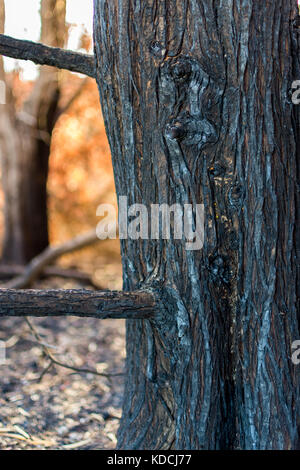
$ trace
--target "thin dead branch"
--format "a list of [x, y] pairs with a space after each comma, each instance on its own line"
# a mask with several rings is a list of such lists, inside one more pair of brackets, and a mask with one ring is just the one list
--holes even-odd
[[41, 381], [43, 377], [50, 369], [54, 365], [71, 370], [74, 372], [82, 374], [91, 374], [108, 378], [116, 377], [125, 375], [122, 373], [99, 373], [98, 371], [87, 368], [78, 368], [70, 365], [58, 360], [57, 359], [46, 345], [38, 332], [36, 328], [29, 319], [25, 316], [25, 320], [33, 335], [42, 349], [44, 354], [49, 360], [50, 362], [44, 370], [41, 375], [38, 381]]
[[17, 59], [28, 60], [40, 65], [47, 65], [79, 73], [95, 78], [95, 61], [93, 55], [80, 53], [66, 50], [60, 48], [56, 48], [33, 42], [24, 40], [20, 40], [1, 34], [0, 37], [0, 54], [6, 56]]

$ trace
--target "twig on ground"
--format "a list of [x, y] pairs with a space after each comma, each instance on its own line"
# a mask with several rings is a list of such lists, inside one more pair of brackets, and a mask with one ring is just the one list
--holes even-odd
[[110, 379], [113, 377], [123, 376], [125, 373], [115, 373], [111, 374], [101, 373], [97, 372], [97, 371], [86, 368], [78, 368], [64, 363], [56, 359], [50, 351], [49, 349], [44, 343], [40, 335], [35, 327], [27, 317], [25, 317], [25, 320], [32, 333], [43, 350], [46, 357], [50, 360], [50, 364], [45, 368], [39, 379], [40, 382], [47, 371], [48, 372], [50, 368], [54, 365], [68, 369], [73, 371], [77, 373], [82, 373], [91, 374], [104, 377]]

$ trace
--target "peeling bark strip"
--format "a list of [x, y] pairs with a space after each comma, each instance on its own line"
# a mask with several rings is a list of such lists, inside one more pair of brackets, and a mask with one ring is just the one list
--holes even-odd
[[293, 107], [290, 97], [291, 82], [299, 77], [299, 36], [293, 26], [298, 17], [297, 0], [225, 0], [218, 2], [211, 0], [95, 0], [94, 28], [97, 80], [111, 149], [118, 196], [128, 196], [128, 204], [205, 204], [205, 238], [203, 250], [187, 253], [181, 240], [122, 240], [124, 288], [131, 291], [142, 285], [156, 289], [162, 304], [161, 321], [151, 322], [134, 321], [127, 324], [127, 370], [122, 420], [118, 436], [118, 447], [128, 449], [296, 449], [299, 445], [300, 393], [300, 368], [292, 365], [290, 357], [292, 340], [299, 337], [296, 302], [296, 254], [295, 237], [299, 207], [296, 179], [299, 150], [299, 106]]
[[155, 300], [152, 294], [144, 291], [129, 292], [107, 291], [102, 291], [96, 292], [89, 290], [20, 290], [0, 289], [0, 317], [17, 316], [45, 317], [54, 316], [67, 316], [90, 317], [101, 319], [113, 318], [116, 319], [147, 319], [154, 318], [155, 314]]
[[29, 60], [37, 64], [51, 66], [83, 74], [95, 78], [95, 70], [94, 57], [91, 55], [74, 52], [47, 46], [29, 41], [15, 39], [5, 35], [0, 35], [0, 54], [17, 59], [25, 60]]

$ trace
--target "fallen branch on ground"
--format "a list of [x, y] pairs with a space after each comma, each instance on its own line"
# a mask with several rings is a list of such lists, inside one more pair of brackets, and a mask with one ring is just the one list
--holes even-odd
[[80, 235], [64, 243], [54, 246], [50, 246], [37, 256], [25, 267], [24, 272], [15, 278], [3, 284], [1, 287], [9, 289], [22, 289], [31, 285], [40, 275], [44, 271], [45, 267], [61, 256], [91, 245], [99, 241], [95, 230], [92, 230], [82, 235]]
[[[99, 289], [103, 290], [103, 288], [95, 284], [92, 278], [88, 273], [75, 269], [62, 268], [54, 265], [46, 267], [40, 272], [39, 277], [43, 278], [50, 277], [57, 277], [67, 279], [72, 279]], [[24, 274], [25, 267], [21, 265], [0, 265], [0, 279], [7, 280]], [[26, 283], [23, 287], [27, 287]]]

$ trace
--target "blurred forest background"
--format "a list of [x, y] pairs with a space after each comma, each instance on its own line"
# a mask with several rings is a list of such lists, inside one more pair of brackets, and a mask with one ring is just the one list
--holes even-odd
[[[110, 153], [100, 108], [98, 91], [95, 81], [89, 78], [84, 79], [67, 72], [61, 72], [60, 96], [59, 104], [63, 109], [80, 89], [79, 95], [59, 118], [52, 131], [49, 161], [49, 172], [47, 184], [47, 198], [49, 238], [50, 244], [58, 244], [68, 240], [95, 227], [100, 220], [96, 215], [96, 209], [100, 203], [108, 203], [116, 204], [116, 199]], [[119, 240], [107, 240], [60, 258], [57, 263], [65, 267], [75, 268], [90, 273], [95, 283], [102, 287], [113, 289], [120, 289], [122, 284], [120, 267]], [[21, 107], [34, 86], [34, 82], [22, 80], [20, 70], [8, 74], [8, 81], [12, 87], [12, 91], [16, 100], [17, 111]], [[4, 193], [2, 183], [0, 189], [0, 239], [2, 248], [5, 228], [4, 209]]]
[[[25, 266], [48, 246], [60, 244], [95, 229], [99, 219], [96, 215], [97, 206], [102, 203], [116, 204], [116, 200], [110, 152], [102, 118], [97, 87], [93, 79], [48, 67], [38, 68], [32, 64], [0, 57], [0, 79], [6, 82], [6, 105], [0, 105], [0, 145], [1, 167], [0, 202], [0, 244], [1, 248], [0, 283], [5, 286], [23, 272]], [[20, 319], [6, 319], [0, 324], [0, 339], [6, 343], [7, 357], [5, 364], [0, 365], [0, 449], [70, 448], [87, 449], [115, 447], [115, 433], [120, 415], [123, 376], [108, 377], [104, 374], [123, 373], [124, 351], [124, 326], [122, 321], [115, 322], [71, 318], [66, 319], [39, 319], [32, 324]], [[52, 46], [70, 48], [92, 54], [92, 0], [0, 0], [0, 27], [6, 34], [22, 39], [38, 40]], [[42, 288], [89, 288], [122, 289], [121, 265], [118, 240], [105, 240], [55, 259], [54, 274], [40, 277], [25, 287]], [[68, 369], [55, 364], [55, 360], [76, 369]]]
[[[31, 132], [29, 119], [32, 114], [28, 107], [48, 106], [48, 110], [55, 106], [55, 121], [50, 135], [46, 124], [44, 129], [33, 129], [38, 133], [37, 140], [49, 140], [49, 172], [46, 184], [47, 194], [47, 211], [49, 235], [49, 243], [54, 244], [61, 243], [77, 235], [95, 227], [99, 220], [96, 216], [97, 205], [104, 202], [116, 204], [110, 153], [100, 108], [98, 91], [94, 80], [64, 71], [58, 71], [47, 67], [38, 72], [39, 68], [34, 65], [6, 58], [6, 81], [11, 90], [14, 107], [14, 122], [16, 128], [22, 122], [22, 133]], [[119, 246], [118, 241], [106, 241], [77, 253], [63, 257], [58, 261], [61, 265], [76, 267], [88, 271], [99, 285], [114, 289], [121, 288]], [[53, 31], [47, 32], [47, 27], [57, 32], [58, 28], [62, 28], [60, 47], [69, 46], [69, 38], [73, 48], [83, 52], [92, 52], [92, 37], [91, 24], [71, 24], [67, 22], [67, 7], [64, 20], [59, 4], [67, 6], [73, 14], [76, 9], [76, 0], [60, 1], [49, 0], [48, 5], [51, 18], [43, 21], [46, 25], [43, 42], [56, 46], [57, 38], [52, 39]], [[39, 237], [43, 237], [43, 220], [35, 220], [36, 207], [32, 203], [25, 224], [33, 229], [26, 238], [36, 237], [34, 255], [38, 254]], [[28, 178], [31, 180], [24, 190], [9, 195], [8, 206], [12, 206], [11, 200], [17, 193], [22, 198], [33, 198], [39, 204], [40, 195], [34, 185], [34, 175], [31, 171]], [[5, 194], [3, 190], [5, 175], [2, 174], [0, 224], [1, 247], [3, 247], [5, 232]], [[45, 88], [57, 80], [57, 88], [50, 98], [50, 103], [45, 103]], [[39, 2], [27, 0], [27, 11], [31, 5], [32, 13], [39, 11]], [[39, 154], [31, 156], [45, 166], [46, 158]], [[11, 263], [19, 260], [15, 252], [7, 261]], [[32, 104], [34, 94], [40, 94], [38, 104]], [[12, 251], [12, 229], [10, 229], [8, 244]], [[59, 20], [55, 20], [53, 5], [58, 9]], [[3, 155], [5, 150], [2, 144], [2, 158], [11, 160], [12, 156]], [[46, 111], [42, 111], [36, 118], [42, 120]], [[10, 30], [4, 29], [7, 34], [17, 28], [11, 25]], [[24, 169], [21, 169], [20, 179], [24, 177]], [[30, 24], [26, 27], [26, 21], [23, 30], [30, 29]], [[44, 78], [46, 85], [38, 85]], [[27, 161], [22, 161], [19, 165], [26, 166]], [[92, 12], [86, 5], [93, 2], [85, 2], [85, 8]], [[50, 78], [45, 79], [45, 75], [50, 72]], [[33, 256], [25, 257], [26, 263]], [[18, 15], [18, 21], [22, 21], [22, 15]], [[17, 138], [9, 134], [8, 139]], [[25, 144], [21, 143], [23, 153]], [[37, 179], [41, 176], [37, 170]], [[10, 143], [9, 152], [13, 148]]]

